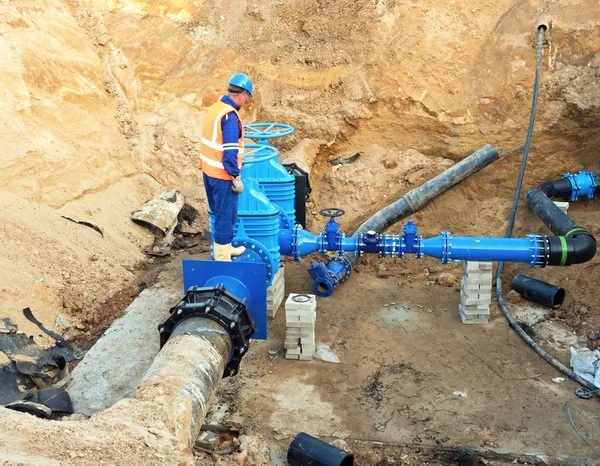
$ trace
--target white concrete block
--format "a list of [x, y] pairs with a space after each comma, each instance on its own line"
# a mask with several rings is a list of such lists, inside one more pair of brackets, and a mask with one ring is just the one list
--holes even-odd
[[491, 282], [492, 278], [492, 272], [490, 271], [474, 271], [472, 272], [471, 271], [463, 273], [463, 276], [466, 277], [469, 282], [474, 283], [470, 281], [472, 280], [485, 280]]
[[490, 312], [490, 308], [489, 304], [467, 305], [460, 303], [459, 306], [459, 310], [466, 314], [489, 314]]
[[314, 354], [315, 350], [315, 345], [313, 344], [311, 345], [301, 345], [301, 350], [302, 354]]
[[286, 355], [289, 354], [293, 355], [297, 355], [301, 354], [301, 350], [299, 346], [298, 348], [291, 349], [287, 349], [286, 351]]
[[478, 305], [480, 304], [489, 306], [490, 300], [489, 298], [482, 298], [484, 299], [476, 298], [469, 298], [463, 295], [461, 298], [461, 303], [464, 305], [470, 305], [474, 304]]
[[300, 355], [290, 354], [289, 355], [286, 351], [285, 358], [287, 359], [294, 360], [298, 360], [300, 359]]
[[491, 302], [491, 294], [490, 290], [466, 291], [468, 292], [466, 292], [463, 290], [461, 294], [461, 298], [463, 296], [467, 299], [474, 299], [485, 300], [489, 302]]
[[315, 326], [315, 322], [292, 321], [287, 321], [286, 319], [286, 328], [303, 329], [308, 328], [314, 330]]
[[566, 214], [568, 210], [569, 206], [569, 202], [566, 202], [554, 201], [554, 203], [562, 212]]
[[[491, 291], [492, 287], [492, 282], [488, 280], [469, 280], [464, 275], [461, 280], [461, 288], [465, 291], [469, 291], [473, 290], [477, 291], [481, 290], [483, 292], [487, 291]], [[484, 283], [477, 283], [482, 282]]]
[[286, 301], [285, 305], [286, 311], [287, 309], [294, 310], [316, 310], [316, 295], [308, 294], [304, 294], [290, 293]]
[[312, 361], [313, 359], [313, 355], [311, 354], [300, 354], [298, 358], [299, 360], [306, 361]]
[[471, 272], [488, 271], [492, 271], [492, 262], [465, 261], [463, 261], [463, 272]]
[[463, 324], [488, 324], [490, 315], [488, 314], [467, 314], [463, 312], [462, 308], [459, 304], [460, 317]]
[[286, 320], [294, 321], [311, 322], [316, 322], [316, 311], [296, 310], [292, 310], [286, 309]]

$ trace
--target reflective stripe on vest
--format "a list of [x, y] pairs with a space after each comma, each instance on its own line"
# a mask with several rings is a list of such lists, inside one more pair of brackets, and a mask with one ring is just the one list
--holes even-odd
[[[243, 130], [241, 120], [237, 111], [232, 106], [221, 101], [212, 105], [208, 111], [204, 122], [201, 142], [199, 168], [209, 177], [226, 180], [231, 180], [231, 176], [227, 172], [222, 163], [224, 150], [234, 149], [238, 149], [238, 165], [241, 170], [243, 157], [244, 147]], [[240, 137], [237, 143], [233, 143], [223, 144], [223, 138], [221, 122], [224, 117], [230, 112], [234, 112], [238, 118], [238, 122], [240, 130]]]

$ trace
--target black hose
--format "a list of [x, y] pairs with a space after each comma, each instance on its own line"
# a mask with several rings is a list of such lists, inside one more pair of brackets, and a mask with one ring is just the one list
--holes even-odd
[[[541, 69], [541, 64], [545, 27], [540, 26], [538, 30], [538, 37], [535, 78], [530, 118], [528, 130], [515, 192], [510, 216], [505, 236], [510, 237], [512, 233], [521, 191], [522, 183], [531, 141], [537, 106]], [[497, 271], [497, 297], [500, 308], [509, 324], [529, 346], [533, 348], [540, 356], [560, 371], [588, 389], [595, 390], [597, 387], [580, 377], [553, 357], [538, 345], [521, 327], [512, 317], [509, 312], [505, 302], [502, 290], [502, 282], [504, 267], [504, 262], [500, 262]]]

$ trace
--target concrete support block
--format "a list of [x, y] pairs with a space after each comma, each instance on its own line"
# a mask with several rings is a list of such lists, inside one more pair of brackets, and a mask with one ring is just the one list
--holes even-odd
[[554, 201], [554, 203], [563, 213], [567, 214], [567, 213], [569, 206], [569, 202], [566, 202]]
[[465, 261], [463, 261], [463, 270], [466, 274], [466, 272], [470, 272], [481, 273], [480, 271], [492, 271], [492, 262]]
[[285, 297], [285, 277], [284, 268], [282, 265], [274, 278], [273, 283], [267, 290], [267, 318], [274, 319]]
[[304, 294], [290, 293], [286, 301], [285, 306], [286, 310], [302, 310], [315, 311], [317, 306], [316, 299], [316, 295], [308, 294]]

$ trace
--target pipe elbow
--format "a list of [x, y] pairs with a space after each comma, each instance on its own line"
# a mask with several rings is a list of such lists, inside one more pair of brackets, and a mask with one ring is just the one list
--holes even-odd
[[595, 256], [597, 249], [596, 241], [593, 235], [582, 228], [577, 228], [575, 232], [570, 232], [565, 236], [558, 236], [549, 238], [549, 246], [548, 265], [561, 266], [567, 266], [584, 263], [590, 260]]
[[595, 238], [588, 231], [583, 231], [572, 234], [572, 236], [566, 239], [568, 242], [569, 238], [573, 243], [573, 264], [577, 264], [584, 263], [594, 258], [597, 250], [597, 246]]

